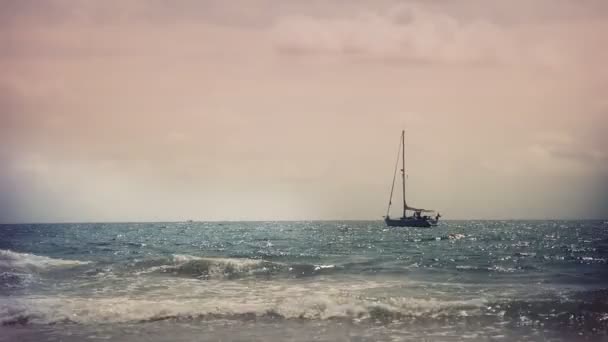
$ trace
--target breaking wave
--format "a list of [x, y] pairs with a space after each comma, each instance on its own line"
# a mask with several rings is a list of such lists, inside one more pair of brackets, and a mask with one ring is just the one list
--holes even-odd
[[223, 299], [208, 298], [196, 301], [191, 300], [187, 301], [168, 299], [159, 300], [123, 298], [82, 298], [78, 297], [36, 298], [23, 298], [19, 300], [1, 300], [0, 321], [2, 325], [76, 323], [80, 324], [101, 323], [133, 323], [165, 320], [220, 319], [249, 320], [270, 318], [275, 319], [298, 319], [315, 320], [342, 319], [358, 321], [368, 321], [389, 322], [394, 320], [401, 321], [416, 319], [437, 319], [453, 317], [463, 317], [477, 313], [483, 306], [481, 300], [463, 301], [441, 301], [433, 299], [426, 300], [409, 298], [391, 299], [380, 301], [373, 299], [331, 297], [320, 294], [303, 298], [286, 298], [275, 302], [271, 301], [244, 303], [237, 298]]
[[45, 272], [55, 269], [67, 268], [87, 264], [88, 262], [73, 260], [56, 259], [48, 257], [25, 253], [20, 253], [7, 250], [0, 250], [0, 293], [14, 289], [18, 289], [26, 287], [35, 281], [35, 274]]
[[596, 293], [588, 293], [585, 301], [551, 300], [522, 300], [491, 302], [482, 299], [462, 300], [450, 300], [406, 298], [369, 298], [354, 296], [328, 296], [318, 292], [302, 297], [291, 297], [273, 301], [243, 301], [238, 298], [208, 298], [187, 301], [172, 299], [137, 299], [126, 297], [115, 298], [45, 297], [22, 298], [18, 301], [13, 299], [0, 299], [0, 323], [5, 326], [35, 324], [59, 324], [63, 323], [80, 324], [144, 323], [168, 320], [177, 321], [226, 319], [243, 321], [260, 320], [346, 320], [355, 323], [388, 324], [402, 323], [423, 324], [496, 324], [512, 326], [526, 326], [577, 330], [597, 333], [608, 329], [608, 300], [605, 289]]
[[86, 261], [58, 259], [26, 253], [20, 253], [7, 250], [0, 250], [0, 272], [10, 272], [12, 273], [16, 271], [23, 272], [39, 272], [57, 268], [73, 267], [90, 263]]
[[200, 279], [236, 279], [250, 276], [267, 277], [274, 275], [288, 275], [296, 277], [303, 277], [329, 273], [338, 268], [336, 265], [298, 264], [288, 264], [257, 259], [239, 258], [223, 258], [201, 257], [177, 254], [168, 259], [149, 260], [136, 262], [130, 265], [135, 270], [135, 274], [139, 275], [146, 274], [161, 274]]

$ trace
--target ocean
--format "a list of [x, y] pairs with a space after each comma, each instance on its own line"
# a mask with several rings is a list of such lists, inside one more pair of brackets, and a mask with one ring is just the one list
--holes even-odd
[[608, 341], [608, 221], [443, 221], [434, 229], [387, 228], [382, 221], [304, 221], [300, 222], [201, 222], [44, 224], [0, 225], [0, 341], [431, 341]]

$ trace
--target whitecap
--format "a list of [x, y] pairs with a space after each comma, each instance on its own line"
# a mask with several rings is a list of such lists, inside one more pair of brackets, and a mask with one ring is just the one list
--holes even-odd
[[368, 282], [363, 284], [329, 283], [290, 285], [274, 282], [256, 285], [247, 282], [227, 284], [221, 281], [212, 281], [201, 287], [199, 282], [192, 280], [173, 281], [160, 284], [172, 285], [148, 293], [145, 298], [134, 296], [92, 297], [59, 295], [51, 296], [32, 296], [16, 298], [0, 298], [0, 324], [10, 325], [16, 322], [39, 324], [70, 322], [86, 324], [93, 323], [116, 323], [143, 322], [170, 319], [249, 319], [259, 317], [270, 317], [274, 319], [309, 319], [313, 320], [340, 319], [381, 321], [408, 320], [418, 317], [462, 317], [479, 314], [480, 310], [487, 306], [484, 299], [466, 300], [443, 300], [432, 298], [388, 297], [378, 298], [365, 296], [365, 290], [385, 287], [387, 282]]
[[72, 267], [91, 263], [88, 261], [70, 260], [53, 258], [26, 253], [20, 253], [7, 250], [0, 250], [0, 269], [11, 269], [33, 271], [41, 271], [55, 268]]
[[314, 270], [317, 271], [323, 269], [331, 269], [336, 267], [337, 266], [333, 265], [329, 264], [331, 265], [316, 265], [314, 266]]

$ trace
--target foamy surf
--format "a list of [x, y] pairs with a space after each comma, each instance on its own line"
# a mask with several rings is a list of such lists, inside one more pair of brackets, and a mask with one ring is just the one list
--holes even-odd
[[[272, 323], [272, 329], [294, 322], [313, 330], [320, 325], [341, 325], [345, 323], [354, 329], [397, 329], [403, 331], [410, 331], [426, 327], [442, 327], [446, 333], [453, 334], [452, 329], [478, 329], [480, 323], [492, 331], [509, 333], [518, 328], [551, 331], [583, 331], [587, 329], [600, 334], [608, 328], [605, 298], [593, 297], [589, 305], [581, 307], [575, 300], [540, 300], [491, 302], [483, 299], [461, 300], [445, 300], [434, 298], [410, 298], [402, 297], [397, 300], [371, 298], [335, 289], [328, 291], [313, 291], [303, 295], [302, 289], [294, 288], [286, 291], [275, 287], [266, 291], [267, 295], [260, 297], [257, 290], [245, 297], [226, 298], [222, 296], [184, 300], [184, 298], [138, 298], [116, 296], [103, 298], [69, 297], [64, 296], [46, 297], [0, 298], [0, 325], [5, 327], [26, 326], [31, 330], [43, 326], [50, 326], [77, 331], [81, 329], [99, 329], [112, 330], [122, 326], [137, 329], [161, 322], [169, 324], [158, 326], [167, 328], [178, 322], [178, 327], [204, 327], [215, 322], [241, 329], [250, 329], [252, 325]], [[485, 330], [475, 330], [475, 335]]]
[[190, 255], [175, 254], [171, 258], [154, 261], [148, 261], [148, 263], [161, 263], [160, 265], [152, 266], [136, 272], [137, 275], [152, 274], [165, 274], [177, 276], [204, 279], [225, 279], [236, 278], [268, 272], [285, 267], [283, 264], [270, 262], [258, 259], [201, 257]]
[[[347, 289], [334, 288], [324, 292], [322, 288], [306, 289], [299, 286], [288, 287], [280, 286], [252, 289], [244, 284], [238, 291], [243, 291], [240, 296], [235, 290], [232, 296], [218, 295], [186, 300], [182, 297], [170, 298], [170, 296], [146, 298], [118, 297], [109, 298], [73, 297], [62, 296], [56, 297], [28, 297], [17, 300], [9, 298], [1, 299], [0, 319], [1, 325], [74, 323], [83, 324], [134, 323], [173, 319], [179, 320], [194, 319], [220, 319], [245, 320], [271, 318], [276, 319], [294, 319], [317, 320], [342, 319], [356, 322], [363, 321], [382, 321], [422, 319], [435, 319], [439, 317], [461, 317], [465, 311], [467, 316], [478, 315], [484, 306], [484, 300], [458, 301], [443, 301], [436, 299], [404, 298], [396, 300], [391, 298], [381, 299], [365, 297], [356, 291], [351, 293]], [[247, 297], [241, 296], [248, 291]]]
[[38, 272], [56, 268], [60, 268], [71, 267], [88, 264], [88, 261], [70, 260], [53, 258], [26, 253], [20, 253], [9, 250], [0, 250], [0, 270], [9, 270], [32, 271]]
[[133, 273], [137, 275], [155, 274], [159, 274], [200, 279], [237, 279], [254, 276], [269, 277], [273, 276], [294, 277], [304, 277], [330, 273], [336, 270], [343, 269], [343, 266], [330, 264], [290, 264], [259, 259], [239, 258], [201, 257], [192, 255], [176, 254], [170, 257], [156, 260], [142, 260], [131, 264], [130, 267], [137, 270]]
[[[193, 280], [172, 281], [173, 287], [167, 287], [168, 283], [158, 284], [167, 289], [153, 291], [142, 297], [124, 296], [101, 297], [59, 296], [50, 297], [32, 296], [17, 298], [0, 298], [0, 324], [7, 326], [21, 325], [76, 324], [104, 324], [125, 323], [134, 324], [161, 321], [229, 320], [236, 321], [269, 320], [294, 320], [317, 321], [339, 320], [359, 324], [455, 324], [473, 321], [499, 324], [566, 327], [592, 324], [595, 328], [608, 328], [605, 311], [608, 307], [603, 292], [581, 293], [591, 304], [581, 309], [574, 298], [570, 299], [543, 300], [531, 298], [524, 301], [497, 301], [479, 297], [466, 300], [458, 300], [430, 297], [425, 298], [403, 297], [371, 297], [369, 290], [383, 289], [383, 282], [368, 282], [357, 285], [350, 283], [311, 283], [307, 285], [295, 283], [270, 282], [266, 284], [247, 282], [227, 284], [221, 281], [208, 283], [204, 286]], [[573, 316], [572, 310], [578, 306], [580, 311]], [[390, 286], [398, 287], [397, 283]]]

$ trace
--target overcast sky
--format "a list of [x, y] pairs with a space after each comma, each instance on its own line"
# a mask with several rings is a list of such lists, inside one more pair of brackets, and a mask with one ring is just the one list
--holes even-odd
[[410, 205], [439, 210], [446, 219], [487, 218], [608, 218], [608, 2], [602, 0], [470, 1], [280, 1], [42, 0], [0, 0], [0, 222], [175, 220], [381, 219], [385, 212], [401, 128], [406, 129], [407, 194]]

